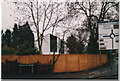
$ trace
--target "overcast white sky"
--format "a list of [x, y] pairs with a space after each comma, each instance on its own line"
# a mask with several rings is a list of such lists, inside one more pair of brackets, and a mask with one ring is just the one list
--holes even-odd
[[1, 16], [2, 20], [2, 28], [5, 32], [6, 29], [12, 29], [14, 24], [14, 14], [12, 10], [14, 7], [13, 3], [9, 3], [9, 4], [5, 2], [2, 2], [2, 7], [1, 5], [2, 9], [2, 18]]
[[[14, 25], [15, 21], [14, 23], [14, 15], [15, 17], [14, 10], [15, 6], [14, 5], [12, 2], [13, 1], [28, 1], [26, 0], [4, 0], [0, 1], [2, 2], [2, 7], [1, 5], [2, 9], [1, 7], [2, 11], [1, 9], [2, 13], [2, 18], [1, 16], [2, 20], [2, 28], [5, 32], [6, 29], [12, 29]], [[52, 1], [63, 2], [68, 1], [66, 0], [54, 0]], [[74, 0], [69, 0], [70, 1], [76, 1]], [[48, 0], [43, 0], [46, 1], [50, 1]], [[40, 1], [41, 1], [42, 0], [40, 0]], [[5, 1], [6, 1], [6, 2], [5, 3]]]
[[[14, 21], [14, 16], [16, 15], [14, 14], [14, 8], [15, 8], [14, 4], [12, 2], [9, 1], [9, 2], [2, 2], [2, 6], [1, 7], [2, 7], [2, 28], [4, 32], [6, 29], [9, 29], [12, 30], [12, 28], [13, 28], [15, 21]], [[60, 29], [56, 30], [59, 31]], [[62, 1], [62, 0], [61, 0]], [[64, 0], [63, 1], [64, 1]], [[75, 24], [75, 23], [74, 24]]]

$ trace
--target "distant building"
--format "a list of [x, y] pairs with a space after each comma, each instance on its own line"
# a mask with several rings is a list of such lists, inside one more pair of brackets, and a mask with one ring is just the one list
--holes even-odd
[[43, 39], [42, 52], [44, 54], [53, 54], [55, 51], [55, 54], [67, 54], [67, 49], [66, 51], [67, 47], [64, 41], [62, 40], [58, 37], [51, 34], [46, 34], [48, 35], [45, 35]]

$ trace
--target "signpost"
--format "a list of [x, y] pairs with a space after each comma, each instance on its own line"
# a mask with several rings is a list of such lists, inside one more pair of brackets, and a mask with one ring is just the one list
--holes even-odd
[[118, 45], [119, 39], [118, 35], [119, 36], [118, 34], [119, 32], [118, 28], [119, 30], [119, 22], [101, 22], [98, 24], [99, 28], [98, 30], [100, 31], [98, 31], [99, 35], [99, 43], [100, 57], [100, 64], [101, 62], [101, 50], [111, 50], [109, 51], [117, 50], [119, 46]]
[[104, 23], [99, 23], [99, 50], [113, 50], [118, 49], [118, 41], [119, 43], [118, 37], [119, 29], [118, 31], [119, 25], [118, 27], [118, 22], [106, 22]]

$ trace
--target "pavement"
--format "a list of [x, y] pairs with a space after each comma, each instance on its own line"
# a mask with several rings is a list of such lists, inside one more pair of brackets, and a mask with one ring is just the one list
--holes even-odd
[[92, 72], [89, 72], [89, 77], [87, 78], [92, 79], [118, 79], [118, 61], [117, 59], [114, 63], [104, 68], [96, 70]]

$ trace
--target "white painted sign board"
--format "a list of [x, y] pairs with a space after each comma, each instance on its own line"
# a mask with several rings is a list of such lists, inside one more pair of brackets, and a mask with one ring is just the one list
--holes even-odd
[[104, 22], [98, 24], [99, 28], [98, 30], [100, 31], [98, 31], [99, 35], [99, 50], [111, 50], [118, 49], [118, 44], [119, 40], [118, 42], [119, 38], [118, 36], [119, 32], [119, 29], [118, 31], [119, 27], [119, 23], [117, 22], [105, 22], [103, 23]]

